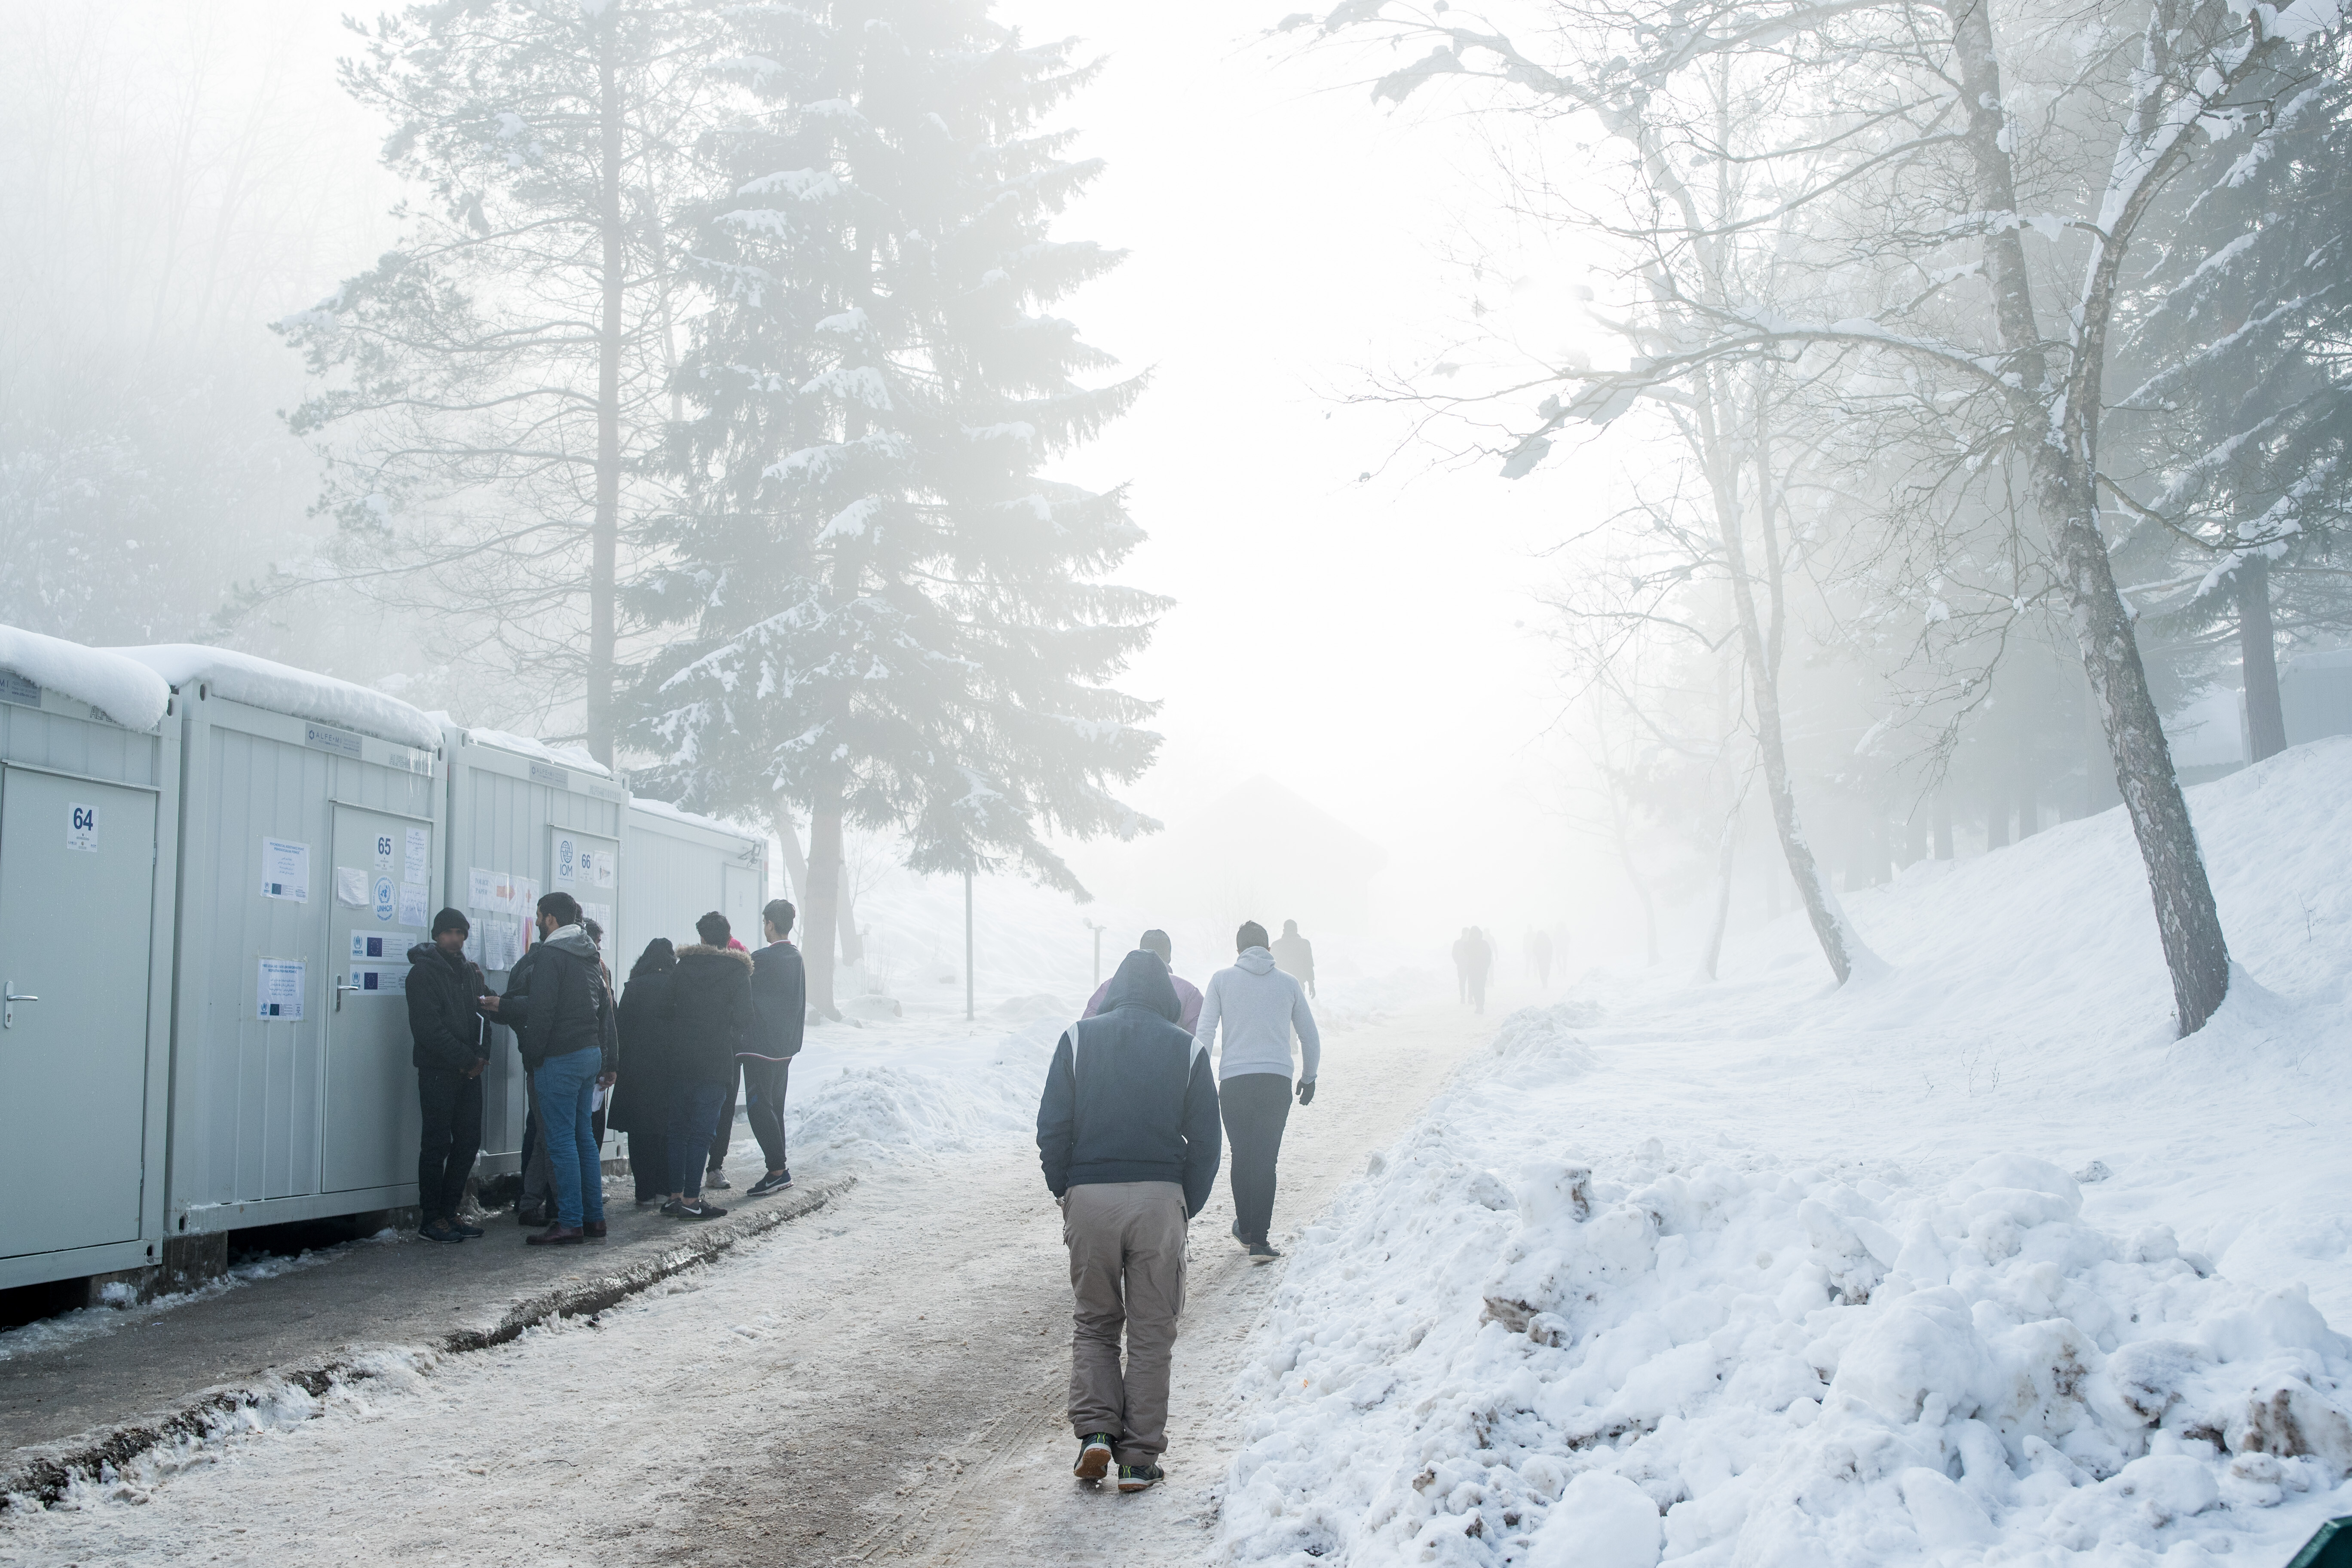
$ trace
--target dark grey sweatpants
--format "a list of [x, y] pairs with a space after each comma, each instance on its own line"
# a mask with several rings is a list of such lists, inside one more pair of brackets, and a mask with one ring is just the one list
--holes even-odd
[[1067, 1412], [1075, 1436], [1111, 1433], [1118, 1464], [1153, 1463], [1164, 1452], [1172, 1352], [1183, 1304], [1187, 1213], [1182, 1187], [1174, 1182], [1078, 1184], [1068, 1189], [1063, 1204], [1065, 1237], [1075, 1299], [1072, 1373]]

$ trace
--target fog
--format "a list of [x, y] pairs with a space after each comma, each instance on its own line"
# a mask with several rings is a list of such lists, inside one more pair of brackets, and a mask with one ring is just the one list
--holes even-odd
[[[2095, 476], [2042, 468], [2015, 434], [2103, 395], [2095, 382], [2025, 409], [1995, 384], [2015, 346], [1982, 279], [2017, 276], [2067, 299], [2128, 165], [2102, 84], [2127, 70], [2135, 13], [2004, 16], [2001, 47], [2040, 116], [2006, 202], [1969, 190], [1956, 154], [1880, 128], [1933, 120], [1940, 87], [1864, 40], [1795, 64], [1732, 58], [1712, 89], [1658, 65], [1647, 129], [1578, 76], [1631, 30], [1641, 9], [1507, 4], [1488, 19], [1513, 58], [1446, 9], [1350, 5], [1302, 26], [1246, 0], [1166, 7], [1003, 0], [990, 14], [1030, 42], [1071, 37], [1101, 70], [1036, 120], [1104, 172], [1034, 215], [1057, 240], [1097, 240], [1126, 259], [1035, 306], [1113, 359], [1074, 372], [1090, 388], [1149, 370], [1148, 388], [1053, 451], [1038, 478], [1123, 497], [1142, 544], [1055, 570], [1167, 598], [1123, 668], [1076, 678], [1156, 704], [1157, 755], [1108, 794], [1169, 828], [1125, 844], [1094, 795], [1069, 807], [971, 761], [968, 776], [1031, 798], [1024, 825], [942, 838], [936, 782], [886, 790], [901, 822], [847, 824], [924, 868], [1019, 876], [1055, 855], [1123, 908], [1176, 897], [1169, 847], [1263, 779], [1379, 847], [1361, 927], [1434, 958], [1461, 926], [1553, 930], [1583, 963], [1712, 966], [1726, 937], [1807, 913], [1841, 975], [1839, 896], [2114, 805], [2117, 767], [2145, 783], [2264, 756], [2281, 668], [2344, 638], [2334, 527], [2340, 479], [2332, 305], [2310, 304], [2243, 378], [2296, 389], [2278, 408], [2199, 408], [2168, 379], [2280, 297], [2221, 152], [2167, 165], [2144, 205], [2137, 292], [2044, 357], [2107, 365], [2111, 428]], [[739, 39], [658, 49], [664, 129], [630, 143], [651, 226], [633, 227], [667, 289], [625, 355], [616, 644], [598, 652], [587, 468], [560, 481], [583, 511], [560, 517], [545, 476], [368, 477], [351, 421], [299, 414], [361, 376], [342, 283], [424, 228], [488, 234], [469, 155], [407, 139], [336, 78], [366, 44], [314, 5], [8, 5], [0, 347], [0, 622], [90, 643], [215, 640], [555, 741], [583, 741], [690, 804], [764, 825], [761, 763], [656, 725], [675, 667], [724, 647], [728, 574], [695, 566], [687, 469], [663, 467], [692, 425], [696, 337], [724, 319], [697, 230], [731, 177], [716, 148], [792, 106], [786, 88], [710, 63], [757, 53]], [[2230, 79], [2282, 112], [2246, 169], [2324, 168], [2336, 129], [2331, 34]], [[465, 283], [482, 310], [593, 317], [582, 300], [491, 271]], [[2303, 485], [2216, 457], [2255, 427]], [[1808, 127], [1848, 163], [1833, 175], [1795, 153]], [[2144, 846], [2187, 830], [2158, 806], [2136, 821]], [[2247, 581], [2272, 583], [2258, 655]], [[2333, 212], [2333, 178], [2307, 175], [2311, 210]], [[802, 830], [814, 798], [778, 786]]]

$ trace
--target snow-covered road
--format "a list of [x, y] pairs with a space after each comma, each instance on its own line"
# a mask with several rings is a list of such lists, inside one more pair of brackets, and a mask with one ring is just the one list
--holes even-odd
[[[1169, 1488], [1138, 1499], [1077, 1491], [1059, 1412], [1066, 1376], [1068, 1293], [1056, 1222], [1025, 1142], [1000, 1137], [943, 1162], [911, 1158], [876, 1169], [840, 1204], [594, 1321], [532, 1331], [510, 1346], [465, 1356], [381, 1358], [384, 1375], [331, 1395], [318, 1417], [222, 1441], [0, 1529], [0, 1563], [341, 1562], [817, 1563], [877, 1562], [1198, 1563], [1208, 1555], [1240, 1418], [1228, 1391], [1283, 1270], [1250, 1268], [1226, 1239], [1231, 1206], [1223, 1187], [1194, 1226], [1190, 1309], [1179, 1354]], [[1491, 1023], [1446, 1008], [1329, 1036], [1322, 1095], [1290, 1121], [1276, 1229], [1302, 1225], [1406, 1126]]]

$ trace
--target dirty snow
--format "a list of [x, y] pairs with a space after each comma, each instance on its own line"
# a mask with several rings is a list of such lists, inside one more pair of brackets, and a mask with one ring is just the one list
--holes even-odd
[[1893, 887], [1850, 897], [1850, 912], [1889, 968], [1871, 982], [1831, 994], [1794, 928], [1757, 942], [1710, 988], [1636, 976], [1588, 975], [1571, 1004], [1525, 1012], [1302, 1241], [1242, 1390], [1248, 1437], [1231, 1471], [1221, 1540], [1235, 1562], [1650, 1566], [1655, 1564], [2128, 1563], [2282, 1563], [2324, 1518], [2352, 1511], [2352, 1345], [2329, 1324], [2352, 1325], [2352, 1169], [2336, 1129], [2352, 1102], [2352, 891], [2341, 848], [2352, 839], [2352, 739], [2308, 745], [2191, 795], [2240, 973], [2224, 1013], [2195, 1039], [2176, 1042], [2137, 854], [2116, 812], [1961, 863], [1916, 866]]

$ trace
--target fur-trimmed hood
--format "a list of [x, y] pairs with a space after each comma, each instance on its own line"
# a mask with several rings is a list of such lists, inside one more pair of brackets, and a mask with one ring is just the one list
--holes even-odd
[[740, 964], [748, 973], [754, 968], [751, 955], [746, 951], [697, 942], [680, 946], [676, 949], [677, 958], [682, 961], [691, 957], [714, 956], [731, 960]]

